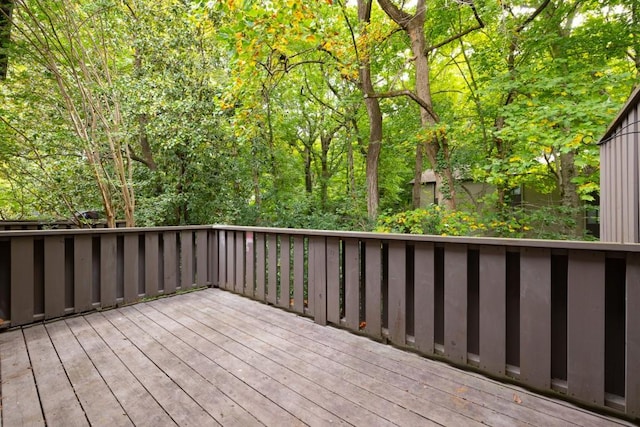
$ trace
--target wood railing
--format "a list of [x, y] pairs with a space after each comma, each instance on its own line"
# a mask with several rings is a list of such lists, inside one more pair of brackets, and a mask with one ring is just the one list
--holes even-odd
[[476, 369], [497, 378], [513, 381], [541, 391], [560, 393], [570, 400], [603, 409], [608, 408], [634, 418], [640, 418], [640, 246], [577, 242], [500, 239], [461, 238], [238, 227], [217, 227], [214, 280], [223, 288], [314, 318], [317, 323], [339, 325], [350, 330], [462, 366]]
[[210, 226], [170, 228], [27, 231], [0, 232], [0, 324], [5, 327], [23, 325], [37, 321], [130, 303], [149, 297], [172, 293], [211, 283], [209, 265], [214, 265], [208, 258], [210, 251], [209, 246], [215, 246], [214, 233]]
[[3, 327], [16, 326], [77, 313], [131, 303], [147, 298], [211, 284], [312, 318], [319, 324], [332, 324], [502, 379], [546, 392], [556, 392], [571, 400], [640, 420], [640, 245], [504, 239], [462, 238], [220, 226], [166, 228], [28, 231], [0, 231], [0, 316]]

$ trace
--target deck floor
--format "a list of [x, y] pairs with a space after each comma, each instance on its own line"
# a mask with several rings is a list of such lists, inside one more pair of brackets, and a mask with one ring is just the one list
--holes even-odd
[[481, 425], [586, 426], [631, 425], [622, 421], [586, 411], [576, 407], [434, 361], [335, 328], [322, 327], [305, 318], [220, 290], [206, 290], [0, 333], [1, 403], [1, 426], [39, 425], [60, 426], [85, 425], [108, 426], [132, 425], [165, 426], [261, 425], [276, 426], [307, 425], [418, 426], [439, 425], [462, 426]]

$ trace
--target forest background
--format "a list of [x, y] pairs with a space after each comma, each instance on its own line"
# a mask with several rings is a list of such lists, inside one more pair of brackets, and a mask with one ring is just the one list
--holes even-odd
[[[520, 237], [584, 238], [585, 204], [598, 200], [599, 165], [597, 141], [640, 79], [640, 2], [636, 0], [377, 0], [219, 0], [0, 0], [0, 219], [78, 219], [80, 211], [97, 210], [110, 225], [121, 219], [129, 226], [221, 223], [266, 226]], [[556, 203], [531, 210], [510, 202], [515, 190], [524, 186], [543, 194], [557, 194]], [[488, 183], [496, 190], [463, 205], [456, 203], [462, 180]], [[419, 178], [425, 169], [434, 169], [439, 206], [424, 204]]]

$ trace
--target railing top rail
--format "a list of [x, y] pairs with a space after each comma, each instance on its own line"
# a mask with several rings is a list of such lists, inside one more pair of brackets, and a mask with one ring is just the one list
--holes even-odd
[[383, 233], [325, 230], [255, 227], [224, 225], [213, 225], [214, 229], [237, 231], [248, 231], [262, 233], [270, 233], [296, 235], [337, 237], [344, 238], [391, 240], [399, 240], [416, 242], [449, 243], [475, 245], [539, 248], [575, 250], [605, 251], [614, 252], [640, 252], [640, 244], [626, 243], [577, 241], [530, 239], [471, 237], [460, 237], [450, 236]]
[[156, 232], [202, 230], [219, 230], [242, 231], [296, 235], [364, 239], [370, 239], [419, 242], [464, 244], [478, 246], [482, 245], [520, 248], [524, 247], [533, 248], [542, 248], [564, 250], [582, 250], [616, 252], [640, 252], [640, 244], [628, 243], [600, 242], [529, 239], [442, 236], [436, 235], [422, 235], [330, 230], [279, 228], [241, 226], [229, 225], [191, 225], [189, 226], [148, 227], [118, 228], [57, 229], [49, 230], [22, 230], [0, 231], [0, 238], [39, 236], [123, 234], [147, 232]]
[[20, 230], [0, 231], [0, 239], [12, 237], [46, 236], [59, 235], [79, 235], [118, 234], [122, 234], [148, 232], [184, 231], [193, 230], [209, 230], [213, 227], [210, 225], [192, 225], [190, 226], [153, 227], [110, 228], [93, 228], [71, 229], [36, 230]]

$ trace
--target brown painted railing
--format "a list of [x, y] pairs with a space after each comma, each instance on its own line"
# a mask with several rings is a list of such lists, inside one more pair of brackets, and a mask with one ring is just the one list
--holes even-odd
[[0, 322], [3, 327], [21, 325], [62, 316], [134, 302], [142, 299], [205, 285], [211, 282], [209, 265], [213, 265], [208, 258], [211, 246], [215, 246], [214, 233], [210, 227], [195, 227], [134, 229], [100, 229], [0, 232]]
[[218, 226], [168, 228], [0, 231], [0, 316], [3, 326], [18, 326], [47, 319], [134, 302], [141, 299], [211, 284], [314, 318], [320, 324], [330, 323], [434, 357], [544, 391], [560, 393], [570, 400], [613, 411], [640, 420], [640, 245], [499, 239], [461, 238]]
[[557, 392], [574, 401], [640, 418], [640, 245], [500, 239], [456, 238], [240, 227], [215, 227], [217, 246], [214, 255], [214, 280], [223, 288], [312, 317], [320, 324], [330, 323], [463, 366], [475, 368], [494, 377], [511, 380], [542, 391]]

